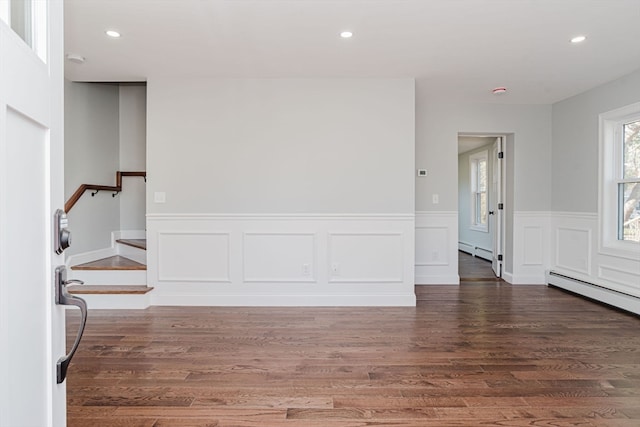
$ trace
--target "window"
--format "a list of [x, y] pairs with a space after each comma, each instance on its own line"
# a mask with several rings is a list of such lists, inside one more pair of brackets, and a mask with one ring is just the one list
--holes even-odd
[[601, 231], [600, 242], [601, 250], [621, 256], [628, 256], [636, 258], [640, 249], [640, 102], [629, 106], [600, 115], [600, 227]]
[[640, 117], [635, 120], [627, 122], [622, 124], [621, 138], [622, 146], [621, 170], [617, 181], [618, 187], [618, 239], [640, 243]]
[[488, 232], [488, 151], [483, 151], [470, 156], [471, 198], [471, 229]]

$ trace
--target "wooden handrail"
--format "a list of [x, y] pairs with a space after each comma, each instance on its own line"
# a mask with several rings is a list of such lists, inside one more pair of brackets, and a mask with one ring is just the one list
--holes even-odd
[[73, 194], [67, 201], [64, 208], [67, 214], [85, 192], [85, 191], [90, 190], [97, 190], [114, 191], [118, 192], [122, 191], [122, 177], [131, 176], [144, 177], [146, 182], [146, 172], [130, 172], [116, 171], [116, 186], [108, 186], [92, 184], [81, 184], [78, 188]]

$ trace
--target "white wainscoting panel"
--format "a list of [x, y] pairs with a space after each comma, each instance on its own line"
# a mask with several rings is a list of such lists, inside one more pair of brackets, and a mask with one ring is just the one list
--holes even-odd
[[538, 225], [533, 226], [523, 226], [524, 247], [523, 252], [523, 265], [528, 266], [543, 266], [544, 258], [544, 254], [546, 250], [544, 246], [545, 241], [544, 234], [549, 231]]
[[458, 212], [416, 212], [415, 249], [415, 272], [416, 284], [422, 285], [439, 284], [459, 284], [458, 265]]
[[[620, 257], [607, 252], [600, 252], [597, 245], [599, 226], [598, 214], [594, 213], [570, 212], [553, 212], [552, 217], [552, 231], [554, 244], [552, 248], [552, 263], [550, 270], [570, 278], [575, 279], [567, 289], [625, 309], [629, 309], [628, 303], [622, 303], [625, 295], [635, 298], [640, 298], [640, 251], [636, 260], [625, 257]], [[616, 293], [622, 297], [612, 297]], [[559, 284], [564, 287], [565, 280]], [[593, 289], [602, 289], [597, 292]]]
[[590, 274], [590, 270], [592, 241], [592, 233], [590, 229], [561, 226], [555, 229], [555, 238], [556, 249], [555, 266], [564, 269], [573, 271], [584, 274]]
[[448, 246], [449, 248], [449, 229], [445, 226], [416, 226], [416, 266], [445, 266], [450, 264]]
[[415, 216], [411, 214], [350, 215], [343, 214], [151, 214], [147, 216], [148, 270], [148, 283], [156, 288], [151, 296], [153, 305], [173, 305], [316, 306], [415, 306], [414, 278]]
[[327, 266], [331, 283], [342, 283], [346, 282], [357, 283], [387, 283], [403, 283], [403, 272], [404, 246], [402, 233], [360, 232], [356, 233], [329, 233], [329, 261]]
[[606, 281], [620, 284], [629, 288], [640, 288], [640, 268], [638, 268], [634, 271], [627, 269], [610, 266], [601, 264], [599, 267], [598, 277]]
[[513, 219], [513, 244], [514, 252], [511, 256], [513, 257], [513, 271], [504, 273], [505, 278], [510, 284], [545, 284], [545, 272], [549, 264], [549, 254], [550, 212], [533, 212], [515, 211]]
[[244, 282], [314, 282], [316, 238], [314, 233], [285, 233], [263, 232], [244, 233], [243, 248], [243, 272]]
[[158, 273], [158, 281], [163, 282], [231, 282], [229, 260], [230, 262], [230, 232], [196, 232], [162, 231], [157, 233]]

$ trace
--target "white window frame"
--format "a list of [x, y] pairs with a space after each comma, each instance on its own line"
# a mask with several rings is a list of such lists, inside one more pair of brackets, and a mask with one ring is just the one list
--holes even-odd
[[[488, 203], [489, 191], [488, 193], [489, 179], [488, 149], [480, 152], [470, 155], [469, 160], [470, 182], [470, 202], [471, 208], [470, 229], [475, 231], [488, 232], [488, 212], [489, 208]], [[477, 202], [480, 192], [478, 192], [478, 165], [481, 161], [485, 162], [487, 174], [487, 181], [485, 187], [485, 191], [487, 202], [487, 211], [484, 224], [482, 222], [478, 222]]]
[[622, 124], [640, 120], [640, 102], [600, 114], [599, 119], [600, 136], [599, 151], [600, 164], [599, 169], [599, 236], [598, 240], [600, 253], [630, 259], [637, 260], [640, 255], [640, 243], [629, 241], [619, 240], [618, 231], [619, 210], [618, 193], [618, 184], [624, 181], [622, 175], [623, 148], [624, 138], [622, 132]]

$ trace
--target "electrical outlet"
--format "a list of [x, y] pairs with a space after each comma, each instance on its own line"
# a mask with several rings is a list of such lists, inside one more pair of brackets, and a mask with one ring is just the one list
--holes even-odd
[[310, 276], [311, 274], [311, 269], [310, 264], [306, 263], [305, 262], [302, 266], [302, 272], [303, 276]]
[[334, 276], [339, 276], [340, 274], [340, 267], [338, 263], [333, 263], [331, 266], [331, 275]]

